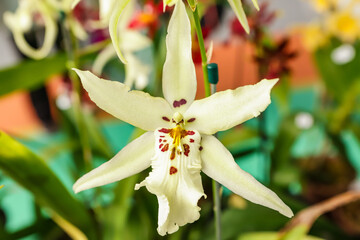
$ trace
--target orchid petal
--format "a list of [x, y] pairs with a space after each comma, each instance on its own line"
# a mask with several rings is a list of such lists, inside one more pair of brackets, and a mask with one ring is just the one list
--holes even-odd
[[172, 6], [178, 2], [180, 0], [163, 0], [163, 11], [165, 11], [166, 7], [167, 6], [171, 7]]
[[163, 98], [153, 97], [147, 93], [140, 91], [130, 91], [130, 88], [119, 82], [106, 80], [99, 78], [90, 72], [74, 69], [79, 76], [84, 87], [89, 94], [90, 98], [101, 108], [116, 117], [122, 120], [145, 130], [151, 131], [155, 130], [158, 126], [169, 124], [164, 118], [171, 118], [173, 114], [171, 109], [167, 102]]
[[119, 21], [121, 16], [123, 16], [124, 12], [124, 10], [129, 2], [131, 0], [121, 0], [117, 3], [116, 7], [111, 16], [109, 26], [109, 30], [110, 36], [117, 54], [120, 60], [125, 64], [127, 63], [126, 59], [124, 58], [120, 48], [120, 41], [119, 37], [117, 33]]
[[83, 40], [83, 41], [87, 39], [88, 37], [88, 35], [81, 23], [78, 20], [74, 19], [70, 19], [69, 23], [70, 27], [71, 30], [75, 37], [79, 39], [79, 40]]
[[258, 12], [260, 8], [259, 7], [257, 0], [252, 0], [253, 4], [257, 11], [258, 9]]
[[[5, 23], [13, 33], [14, 39], [17, 46], [21, 52], [30, 57], [36, 59], [40, 59], [46, 57], [50, 52], [52, 48], [56, 38], [57, 33], [57, 29], [56, 24], [51, 16], [48, 12], [44, 10], [44, 6], [39, 5], [39, 10], [41, 14], [45, 24], [45, 36], [43, 46], [37, 49], [35, 49], [29, 45], [24, 36], [24, 31], [31, 27], [29, 26], [24, 26], [21, 21], [23, 20], [20, 14], [24, 14], [23, 12], [15, 13], [15, 14], [8, 12], [4, 12], [4, 21]], [[40, 4], [38, 1], [36, 4]]]
[[201, 136], [196, 130], [185, 136], [182, 136], [183, 129], [167, 129], [161, 128], [154, 131], [155, 139], [155, 146], [156, 152], [151, 164], [153, 170], [145, 180], [135, 186], [136, 190], [145, 185], [149, 192], [157, 195], [159, 204], [158, 231], [160, 235], [170, 234], [178, 230], [179, 226], [196, 221], [200, 217], [199, 213], [200, 209], [197, 205], [198, 201], [202, 196], [206, 197], [203, 191], [200, 172], [201, 168], [200, 149]]
[[113, 58], [116, 56], [116, 52], [112, 44], [109, 44], [100, 52], [94, 61], [93, 65], [92, 70], [96, 75], [101, 76], [103, 69], [107, 63], [108, 62]]
[[164, 97], [175, 110], [182, 113], [189, 107], [195, 98], [196, 90], [196, 77], [194, 64], [192, 59], [191, 44], [191, 31], [190, 22], [186, 12], [185, 5], [181, 0], [176, 5], [168, 27], [168, 34], [166, 38], [167, 54], [163, 69], [163, 80], [162, 84]]
[[235, 13], [239, 21], [243, 27], [247, 34], [248, 33], [250, 32], [249, 27], [246, 15], [242, 6], [241, 0], [228, 0], [229, 3], [231, 7]]
[[71, 9], [74, 9], [81, 0], [72, 0], [71, 7]]
[[154, 137], [153, 132], [147, 132], [130, 143], [126, 146], [111, 159], [97, 168], [91, 171], [80, 178], [76, 182], [73, 186], [73, 189], [75, 193], [88, 189], [100, 186], [124, 179], [130, 176], [138, 173], [149, 167], [151, 163], [151, 159], [154, 154], [154, 147], [155, 141]]
[[120, 47], [123, 52], [127, 51], [128, 52], [138, 51], [148, 47], [152, 45], [151, 39], [137, 31], [130, 30], [124, 29], [121, 34], [120, 45]]
[[100, 0], [99, 3], [99, 16], [101, 21], [105, 22], [109, 22], [109, 18], [111, 15], [111, 13], [114, 8], [116, 1], [117, 0]]
[[135, 88], [139, 90], [141, 90], [145, 88], [148, 84], [150, 71], [151, 71], [150, 67], [141, 62], [134, 54], [129, 53], [125, 55], [127, 60], [128, 60], [128, 64], [125, 65], [125, 72], [126, 74], [124, 84], [130, 87], [131, 88], [135, 83]]
[[190, 129], [195, 129], [204, 134], [213, 134], [219, 131], [226, 130], [259, 115], [271, 103], [270, 96], [270, 91], [279, 79], [267, 80], [265, 79], [255, 85], [251, 85], [240, 87], [234, 90], [228, 90], [216, 93], [207, 98], [195, 101], [186, 112], [183, 117], [187, 120], [192, 119], [192, 121], [187, 123], [186, 127]]
[[207, 135], [202, 135], [202, 142], [203, 150], [201, 151], [202, 165], [202, 171], [207, 175], [239, 195], [254, 203], [262, 205], [275, 210], [288, 217], [292, 217], [293, 214], [290, 208], [273, 192], [260, 183], [249, 174], [241, 169], [235, 162], [231, 154], [222, 144], [222, 143], [213, 136]]

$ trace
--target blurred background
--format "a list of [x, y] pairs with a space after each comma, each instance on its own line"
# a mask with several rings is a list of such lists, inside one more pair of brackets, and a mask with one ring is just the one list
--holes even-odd
[[[18, 13], [21, 5], [24, 15], [0, 20], [0, 185], [4, 185], [0, 192], [0, 239], [215, 239], [211, 195], [211, 180], [203, 175], [203, 185], [208, 198], [200, 200], [201, 216], [195, 223], [186, 225], [174, 234], [162, 237], [157, 234], [157, 203], [155, 195], [150, 194], [144, 189], [133, 191], [134, 184], [147, 177], [148, 170], [124, 180], [75, 195], [71, 186], [80, 176], [109, 159], [130, 141], [143, 132], [103, 112], [89, 98], [70, 68], [90, 69], [103, 78], [127, 83], [130, 87], [148, 92], [154, 96], [162, 96], [161, 85], [162, 68], [165, 57], [165, 34], [172, 8], [167, 7], [164, 13], [161, 1], [145, 0], [137, 2], [120, 30], [137, 32], [139, 41], [132, 44], [120, 41], [122, 51], [132, 61], [125, 67], [111, 50], [111, 43], [104, 15], [100, 12], [98, 0], [82, 0], [72, 12], [65, 0], [47, 10], [36, 0], [25, 0], [20, 4], [13, 0], [1, 0], [0, 14]], [[206, 48], [213, 46], [211, 61], [219, 65], [218, 91], [256, 83], [262, 79], [281, 78], [271, 95], [272, 103], [260, 116], [232, 129], [219, 133], [218, 138], [230, 150], [240, 167], [273, 190], [291, 207], [297, 217], [290, 220], [269, 209], [251, 203], [222, 188], [222, 227], [223, 239], [255, 240], [278, 239], [324, 239], [335, 240], [360, 239], [360, 197], [358, 193], [360, 172], [360, 68], [360, 0], [259, 0], [260, 11], [256, 10], [251, 1], [242, 0], [250, 28], [250, 34], [246, 34], [227, 2], [201, 0], [199, 4], [203, 34]], [[193, 36], [193, 59], [196, 65], [198, 85], [197, 98], [204, 98], [204, 91], [199, 44], [194, 31]], [[45, 56], [37, 57], [22, 50], [21, 37], [34, 49], [44, 45], [50, 28], [57, 32]]]

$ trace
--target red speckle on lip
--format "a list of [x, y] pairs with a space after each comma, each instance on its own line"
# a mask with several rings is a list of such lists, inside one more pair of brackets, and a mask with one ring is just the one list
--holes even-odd
[[188, 122], [192, 122], [196, 120], [195, 118], [190, 118], [190, 119], [186, 121]]
[[163, 145], [164, 144], [160, 144], [159, 147], [159, 149], [161, 149]]
[[170, 160], [174, 160], [175, 159], [175, 155], [176, 149], [175, 147], [173, 148], [172, 149], [170, 156]]
[[169, 144], [167, 144], [160, 150], [163, 152], [168, 151], [169, 148]]
[[163, 142], [162, 141], [162, 139], [159, 139], [159, 143]]
[[166, 136], [159, 136], [160, 138], [164, 138]]
[[190, 153], [190, 148], [188, 144], [183, 144], [184, 150], [184, 155], [188, 157], [189, 151]]
[[177, 173], [178, 170], [176, 170], [178, 169], [172, 166], [170, 168], [170, 175], [172, 175], [176, 173]]
[[166, 133], [170, 133], [171, 129], [161, 128], [163, 129], [158, 130], [159, 132]]
[[196, 133], [193, 131], [187, 131], [187, 135], [194, 135]]
[[193, 143], [194, 141], [194, 139], [190, 139], [190, 143]]
[[163, 120], [169, 122], [170, 122], [170, 119], [164, 116], [165, 117], [162, 117]]

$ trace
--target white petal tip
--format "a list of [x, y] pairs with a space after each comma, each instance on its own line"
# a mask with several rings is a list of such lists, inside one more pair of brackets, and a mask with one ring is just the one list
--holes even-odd
[[285, 205], [280, 211], [279, 209], [279, 213], [280, 213], [285, 216], [289, 218], [292, 218], [294, 215], [292, 211], [289, 207]]
[[279, 78], [275, 78], [277, 79], [263, 79], [261, 82], [265, 81], [263, 82], [265, 83], [266, 82], [269, 86], [270, 87], [272, 88], [279, 80]]
[[79, 185], [77, 181], [73, 186], [73, 188], [72, 188], [75, 194], [76, 194], [86, 189], [82, 189]]

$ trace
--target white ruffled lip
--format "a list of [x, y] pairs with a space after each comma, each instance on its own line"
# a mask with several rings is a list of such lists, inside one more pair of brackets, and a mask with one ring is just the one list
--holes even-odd
[[[158, 233], [163, 236], [168, 233], [172, 233], [178, 230], [179, 226], [194, 222], [200, 217], [199, 213], [200, 209], [197, 205], [198, 201], [202, 196], [206, 197], [203, 190], [200, 173], [201, 167], [200, 150], [200, 146], [201, 137], [199, 133], [195, 131], [187, 131], [179, 127], [171, 129], [159, 128], [154, 132], [155, 142], [155, 147], [156, 151], [151, 164], [153, 170], [145, 180], [135, 186], [136, 190], [145, 185], [149, 192], [157, 196], [159, 204], [158, 227]], [[174, 129], [179, 131], [177, 137], [174, 138]]]

